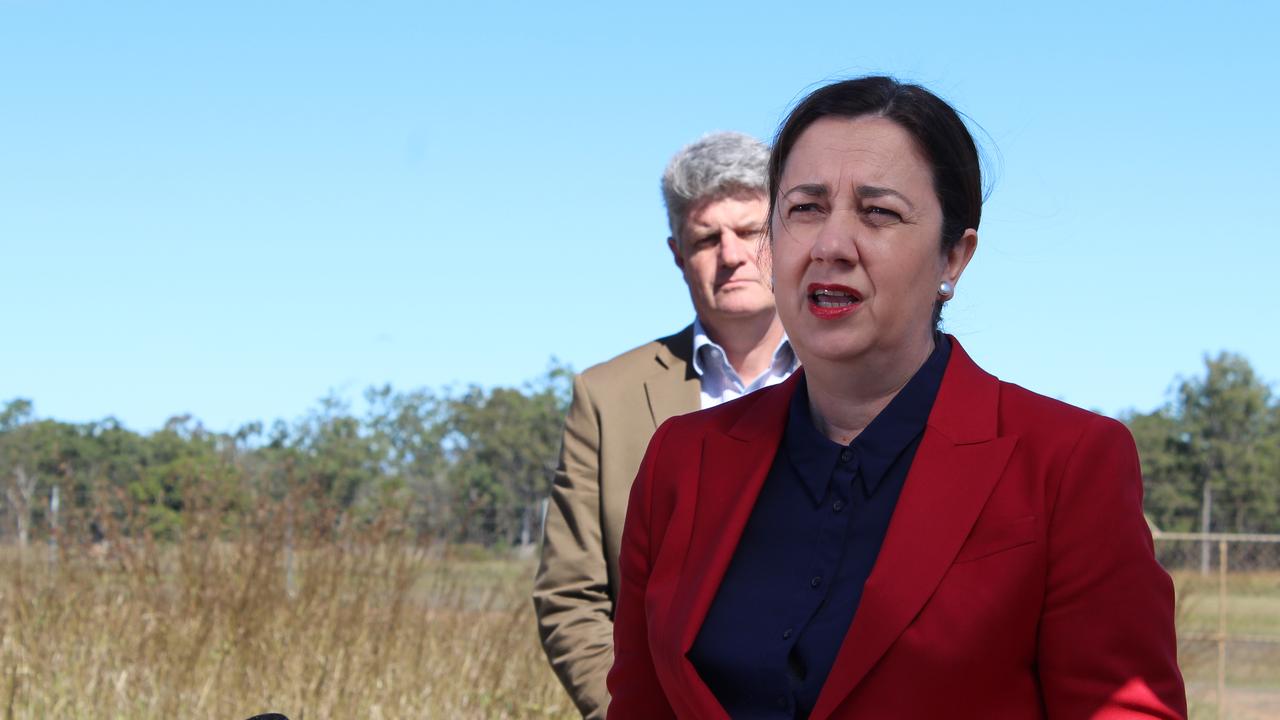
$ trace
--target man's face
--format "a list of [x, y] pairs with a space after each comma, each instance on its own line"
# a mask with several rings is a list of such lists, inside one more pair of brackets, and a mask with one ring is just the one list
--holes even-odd
[[762, 274], [757, 255], [762, 249], [760, 240], [767, 214], [767, 203], [763, 194], [745, 194], [698, 203], [687, 216], [678, 239], [668, 240], [676, 264], [682, 270], [696, 313], [708, 325], [774, 311], [774, 299], [767, 280]]

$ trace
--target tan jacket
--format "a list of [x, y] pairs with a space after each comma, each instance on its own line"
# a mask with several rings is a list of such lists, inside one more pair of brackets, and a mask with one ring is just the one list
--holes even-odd
[[557, 675], [586, 719], [604, 718], [608, 703], [605, 678], [613, 662], [612, 623], [614, 601], [617, 595], [619, 550], [629, 492], [649, 441], [657, 426], [667, 418], [700, 409], [700, 382], [691, 364], [693, 332], [691, 325], [676, 334], [646, 344], [586, 370], [574, 380], [573, 399], [566, 418], [561, 452], [545, 520], [542, 555], [534, 586], [533, 597], [543, 647]]

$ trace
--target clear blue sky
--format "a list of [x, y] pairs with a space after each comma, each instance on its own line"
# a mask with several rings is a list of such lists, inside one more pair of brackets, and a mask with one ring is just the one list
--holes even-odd
[[669, 253], [657, 180], [670, 153], [707, 131], [732, 128], [768, 138], [791, 103], [817, 82], [882, 71], [927, 84], [982, 125], [999, 163], [976, 254], [946, 323], [986, 369], [1035, 390], [1108, 413], [1158, 406], [1175, 376], [1197, 373], [1205, 353], [1240, 351], [1267, 379], [1280, 380], [1280, 244], [1275, 216], [1280, 204], [1280, 55], [1274, 47], [1280, 13], [1272, 3], [727, 3], [597, 3], [75, 2], [0, 0], [0, 400], [31, 397], [40, 416], [81, 422], [113, 415], [137, 430], [152, 430], [173, 414], [192, 413], [213, 429], [228, 430], [250, 420], [295, 419], [331, 390], [353, 398], [367, 385], [516, 384], [541, 374], [553, 354], [579, 369], [688, 323], [693, 312]]

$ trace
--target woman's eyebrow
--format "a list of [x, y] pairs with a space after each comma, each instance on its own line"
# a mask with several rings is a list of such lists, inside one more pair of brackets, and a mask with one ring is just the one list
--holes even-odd
[[828, 190], [825, 185], [814, 183], [807, 183], [794, 186], [783, 193], [784, 196], [797, 192], [811, 196], [819, 197], [828, 195]]
[[855, 188], [857, 195], [862, 198], [873, 198], [890, 196], [898, 198], [908, 205], [911, 210], [915, 210], [914, 204], [904, 195], [892, 189], [878, 186], [860, 185]]

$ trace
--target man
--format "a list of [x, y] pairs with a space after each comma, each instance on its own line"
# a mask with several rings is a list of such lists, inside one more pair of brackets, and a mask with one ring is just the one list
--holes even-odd
[[714, 133], [684, 148], [669, 163], [661, 181], [671, 234], [666, 242], [687, 285], [695, 312], [695, 322], [676, 334], [653, 341], [586, 370], [574, 380], [572, 403], [566, 418], [561, 454], [545, 523], [543, 551], [533, 595], [543, 647], [555, 671], [586, 719], [604, 718], [608, 703], [605, 679], [612, 662], [612, 616], [619, 580], [617, 562], [629, 490], [652, 433], [669, 417], [712, 406], [786, 379], [798, 364], [775, 314], [769, 279], [758, 258], [767, 212], [766, 182], [767, 148], [751, 137], [737, 133]]

